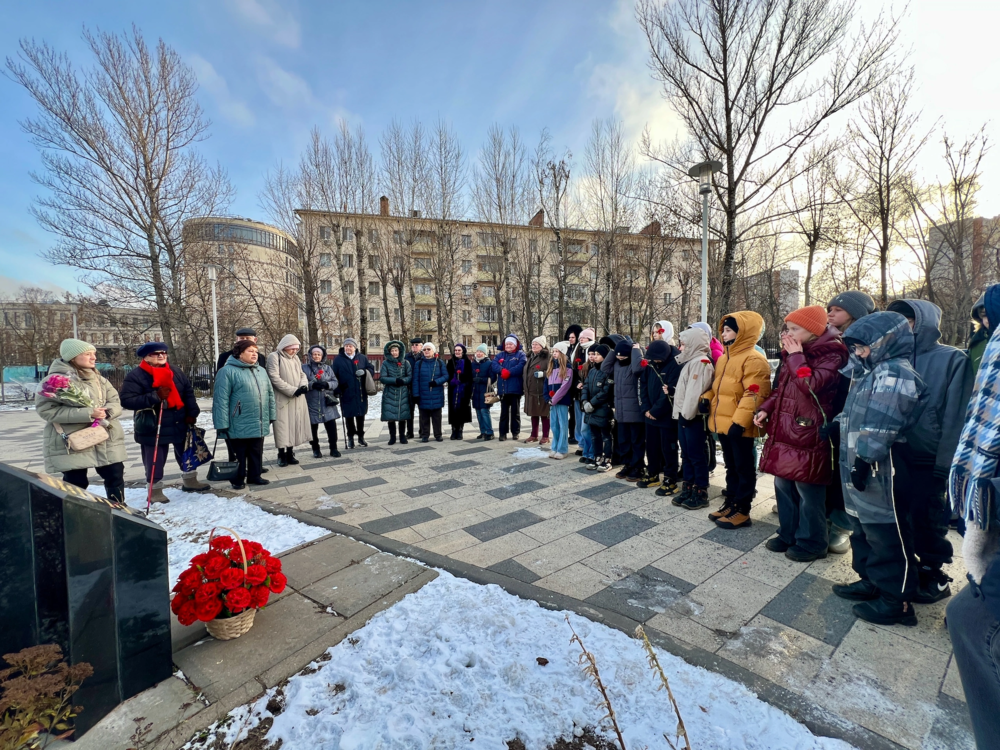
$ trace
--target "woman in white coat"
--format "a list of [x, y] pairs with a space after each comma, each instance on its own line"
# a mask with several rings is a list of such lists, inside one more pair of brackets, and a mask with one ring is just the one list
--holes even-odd
[[274, 426], [274, 438], [278, 453], [278, 465], [282, 467], [299, 463], [293, 452], [295, 446], [310, 442], [311, 438], [310, 420], [306, 398], [309, 388], [307, 379], [302, 369], [298, 354], [301, 345], [296, 336], [289, 334], [281, 339], [276, 350], [267, 355], [266, 370], [274, 390], [277, 416]]

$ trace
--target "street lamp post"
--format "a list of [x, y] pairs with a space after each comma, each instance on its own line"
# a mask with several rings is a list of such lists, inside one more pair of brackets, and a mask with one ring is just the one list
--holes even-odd
[[708, 198], [711, 191], [711, 176], [722, 169], [721, 161], [708, 160], [689, 168], [688, 175], [699, 181], [699, 192], [702, 197], [702, 273], [701, 296], [701, 321], [708, 323]]
[[219, 358], [218, 318], [217, 313], [216, 285], [218, 273], [218, 266], [211, 264], [207, 264], [206, 267], [212, 287], [212, 303], [213, 323], [214, 345], [214, 361], [217, 362]]
[[78, 331], [78, 319], [77, 314], [79, 305], [74, 303], [69, 305], [72, 317], [73, 335], [74, 340], [79, 338]]

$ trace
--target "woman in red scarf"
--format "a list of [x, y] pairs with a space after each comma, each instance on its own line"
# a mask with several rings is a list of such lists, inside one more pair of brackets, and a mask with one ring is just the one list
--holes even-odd
[[[162, 480], [168, 449], [172, 445], [176, 460], [180, 463], [189, 425], [195, 424], [200, 410], [190, 381], [183, 372], [167, 362], [167, 345], [161, 342], [149, 342], [138, 349], [137, 354], [141, 359], [140, 365], [125, 376], [120, 394], [123, 408], [134, 410], [134, 439], [140, 445], [147, 482], [153, 481], [153, 502], [169, 502], [162, 490]], [[211, 486], [198, 483], [197, 471], [182, 472], [183, 490], [192, 492], [208, 490]], [[157, 424], [159, 418], [159, 440], [157, 445]]]

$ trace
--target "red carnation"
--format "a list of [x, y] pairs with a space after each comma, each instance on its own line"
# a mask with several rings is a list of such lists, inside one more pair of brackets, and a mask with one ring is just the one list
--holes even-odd
[[702, 363], [711, 364], [711, 360], [709, 359], [701, 359], [701, 361]]
[[267, 557], [264, 562], [264, 564], [268, 574], [280, 573], [282, 568], [281, 561], [279, 558], [271, 557]]
[[181, 608], [186, 601], [189, 601], [188, 597], [179, 595], [173, 597], [170, 607], [173, 614], [178, 615]]
[[640, 363], [641, 367], [647, 367], [648, 365], [648, 360], [644, 358], [645, 359], [641, 359]]
[[210, 579], [216, 579], [225, 571], [230, 568], [230, 561], [223, 555], [219, 553], [214, 553], [214, 556], [209, 559], [204, 568], [205, 576]]
[[251, 607], [258, 609], [267, 605], [269, 598], [271, 592], [267, 586], [257, 586], [250, 590], [251, 598]]
[[276, 594], [280, 593], [285, 589], [287, 582], [286, 576], [282, 573], [278, 572], [271, 575], [269, 581], [269, 587], [271, 592]]
[[541, 365], [539, 364], [534, 367], [537, 367], [535, 368], [540, 370], [541, 369]]
[[217, 599], [223, 590], [223, 586], [218, 582], [208, 582], [198, 588], [195, 593], [195, 602], [200, 603], [213, 599]]
[[249, 558], [255, 557], [265, 551], [263, 547], [259, 542], [249, 541], [250, 542], [243, 542]]
[[238, 568], [229, 568], [222, 572], [220, 579], [220, 583], [225, 590], [235, 589], [243, 584], [245, 576], [243, 570]]
[[244, 560], [244, 556], [243, 549], [239, 544], [235, 544], [229, 553], [229, 560], [233, 563], [238, 564], [242, 564]]
[[246, 582], [252, 586], [259, 586], [265, 581], [268, 575], [266, 568], [263, 565], [255, 564], [249, 566], [246, 575]]
[[227, 593], [225, 599], [227, 608], [234, 614], [241, 612], [249, 606], [251, 602], [250, 592], [246, 588], [240, 587], [232, 590]]
[[760, 390], [760, 386], [756, 384], [751, 384], [747, 387], [747, 391], [753, 394], [757, 394]]
[[509, 379], [509, 378], [511, 374], [509, 370], [505, 368], [504, 367], [501, 371], [501, 376], [504, 380]]
[[807, 378], [812, 375], [812, 371], [810, 367], [806, 366], [803, 366], [797, 369], [796, 374], [798, 378]]
[[192, 600], [186, 600], [181, 606], [176, 614], [181, 625], [188, 626], [194, 623], [197, 619], [197, 615], [195, 602]]
[[228, 536], [222, 536], [216, 537], [211, 540], [209, 545], [211, 550], [222, 552], [227, 551], [235, 544], [233, 538], [227, 535]]
[[190, 562], [191, 566], [195, 566], [200, 567], [204, 566], [207, 561], [209, 557], [208, 553], [200, 553], [192, 558]]
[[195, 609], [197, 619], [203, 622], [207, 622], [216, 618], [222, 610], [222, 602], [217, 598], [213, 598], [196, 604]]
[[202, 583], [202, 573], [195, 568], [189, 568], [180, 574], [177, 582], [172, 590], [175, 592], [193, 589]]
[[555, 391], [554, 390], [550, 390], [548, 393], [548, 394], [550, 398], [554, 397], [555, 393]]

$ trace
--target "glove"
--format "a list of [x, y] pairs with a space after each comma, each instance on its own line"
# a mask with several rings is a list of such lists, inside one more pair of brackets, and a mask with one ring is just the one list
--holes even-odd
[[184, 421], [188, 425], [195, 425], [197, 422], [197, 417], [191, 416], [187, 416]]
[[840, 442], [840, 422], [837, 420], [833, 420], [828, 423], [828, 436], [832, 445], [839, 446]]
[[365, 376], [366, 370], [362, 368], [360, 368], [356, 370], [355, 375], [360, 378]]
[[708, 400], [704, 399], [698, 401], [698, 413], [707, 415], [710, 411], [710, 404]]
[[860, 492], [864, 492], [869, 478], [871, 474], [872, 466], [859, 457], [856, 457], [853, 468], [850, 473], [853, 486]]
[[589, 414], [595, 412], [594, 406], [588, 401], [583, 403], [583, 410]]
[[294, 393], [293, 397], [298, 397], [304, 395], [308, 392], [309, 388], [308, 386], [301, 386]]
[[309, 386], [311, 390], [323, 390], [329, 388], [328, 383], [319, 380], [315, 380]]
[[418, 405], [420, 404], [420, 397], [418, 396], [414, 396], [413, 399], [413, 404]]
[[501, 378], [505, 380], [509, 378], [511, 374], [509, 370], [505, 368], [501, 370]]
[[739, 438], [743, 436], [745, 429], [741, 426], [733, 422], [727, 434], [729, 438]]
[[155, 389], [157, 395], [161, 401], [166, 401], [169, 397], [171, 393], [171, 390], [169, 386], [161, 386]]
[[433, 380], [428, 383], [428, 388], [432, 388], [431, 389], [437, 386], [437, 383]]
[[544, 372], [540, 371], [533, 372], [533, 376], [538, 379], [540, 379], [544, 377], [545, 376]]

